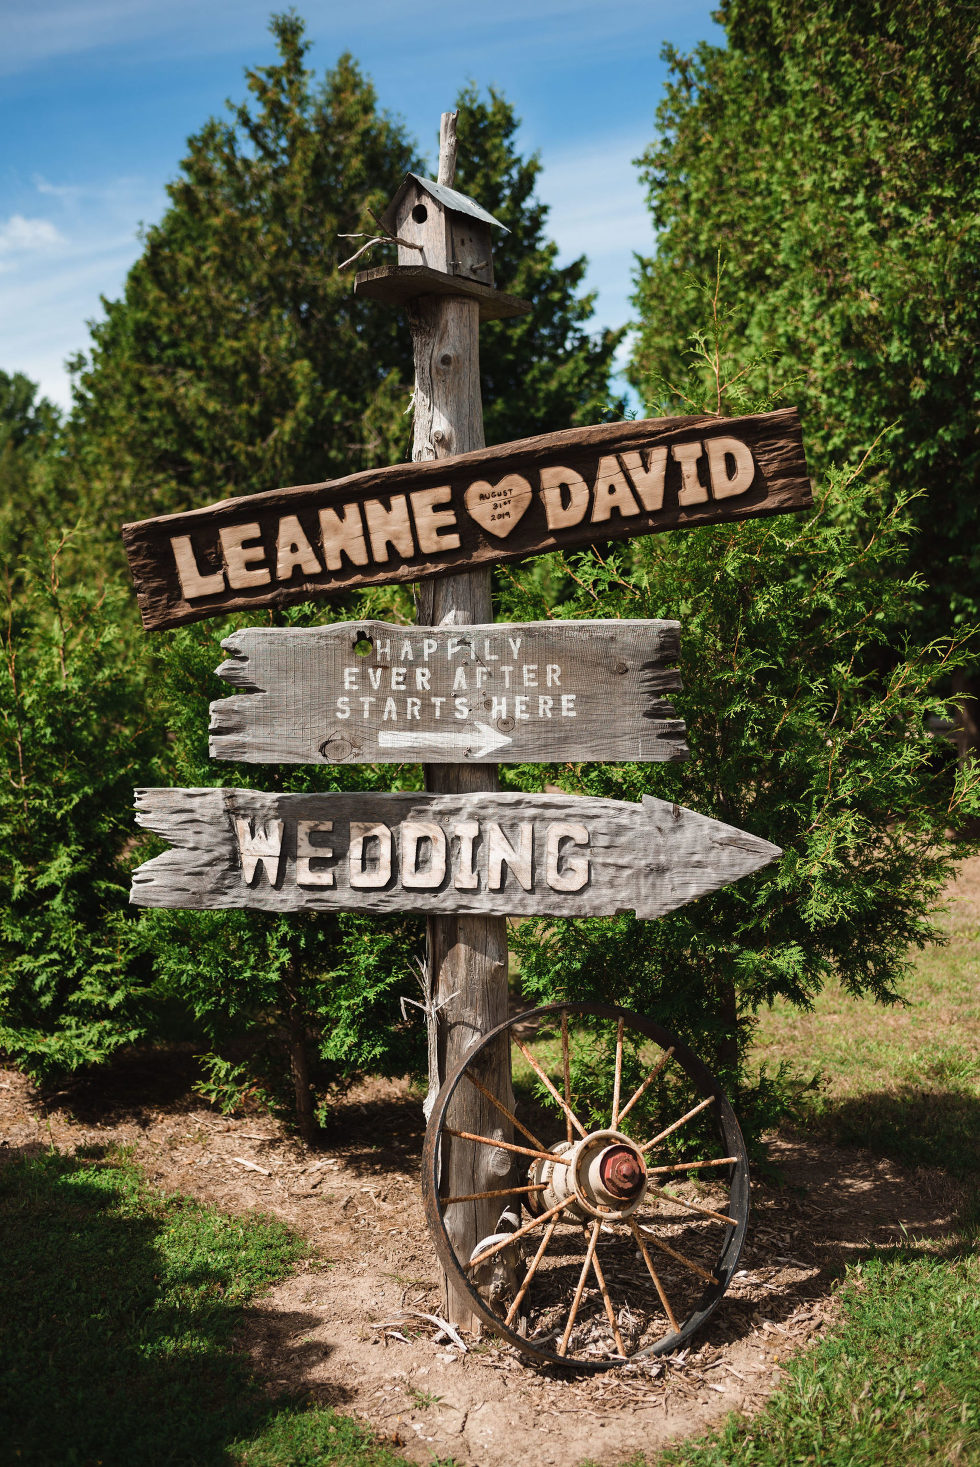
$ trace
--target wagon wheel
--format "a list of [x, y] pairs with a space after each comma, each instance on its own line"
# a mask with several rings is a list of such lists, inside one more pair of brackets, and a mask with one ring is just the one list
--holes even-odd
[[[650, 1019], [606, 1005], [565, 1003], [517, 1015], [484, 1036], [442, 1087], [429, 1120], [423, 1155], [423, 1188], [430, 1227], [441, 1263], [480, 1317], [504, 1340], [536, 1358], [596, 1371], [679, 1348], [713, 1313], [734, 1273], [748, 1224], [749, 1184], [745, 1143], [730, 1104], [712, 1074], [686, 1046]], [[479, 1196], [501, 1221], [470, 1250], [453, 1243], [452, 1209], [474, 1206], [474, 1194], [449, 1195], [439, 1179], [447, 1147], [493, 1149], [502, 1182]], [[453, 1097], [473, 1084], [491, 1102], [500, 1122], [475, 1135], [453, 1125]], [[507, 1104], [492, 1098], [483, 1079], [503, 1041], [510, 1044], [515, 1099]]]

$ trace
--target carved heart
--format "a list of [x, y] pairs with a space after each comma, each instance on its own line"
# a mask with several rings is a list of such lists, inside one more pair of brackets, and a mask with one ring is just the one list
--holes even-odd
[[531, 503], [532, 489], [527, 480], [519, 474], [505, 475], [495, 486], [486, 481], [476, 481], [470, 484], [465, 493], [465, 505], [470, 516], [486, 531], [499, 538], [507, 537], [523, 516]]

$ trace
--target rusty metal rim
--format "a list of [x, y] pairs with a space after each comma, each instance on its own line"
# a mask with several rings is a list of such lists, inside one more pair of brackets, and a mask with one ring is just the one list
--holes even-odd
[[[561, 1003], [538, 1008], [510, 1017], [487, 1033], [447, 1078], [437, 1096], [426, 1130], [422, 1161], [423, 1200], [428, 1227], [443, 1268], [468, 1295], [474, 1311], [494, 1333], [526, 1355], [569, 1371], [592, 1374], [662, 1355], [681, 1347], [708, 1319], [721, 1300], [736, 1269], [746, 1234], [750, 1210], [748, 1157], [745, 1142], [730, 1102], [717, 1080], [700, 1058], [674, 1035], [649, 1018], [615, 1006], [592, 1003]], [[718, 1283], [707, 1286], [680, 1329], [624, 1360], [592, 1361], [571, 1360], [532, 1343], [504, 1325], [483, 1300], [461, 1268], [445, 1228], [437, 1188], [438, 1145], [446, 1110], [466, 1069], [488, 1045], [517, 1023], [526, 1023], [528, 1019], [562, 1015], [595, 1017], [617, 1023], [620, 1019], [658, 1044], [665, 1051], [673, 1047], [674, 1059], [703, 1095], [715, 1098], [713, 1112], [724, 1155], [738, 1158], [728, 1171], [730, 1191], [729, 1209], [738, 1220], [735, 1228], [729, 1230], [714, 1270]]]

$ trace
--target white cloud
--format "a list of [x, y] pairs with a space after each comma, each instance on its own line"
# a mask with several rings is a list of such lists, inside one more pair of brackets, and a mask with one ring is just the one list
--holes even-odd
[[138, 237], [138, 220], [158, 218], [167, 201], [162, 187], [137, 178], [121, 177], [80, 180], [66, 184], [36, 176], [33, 181], [36, 194], [44, 195], [52, 218], [35, 217], [29, 204], [20, 212], [0, 221], [0, 317], [4, 324], [0, 353], [0, 366], [9, 371], [21, 371], [39, 383], [43, 395], [66, 407], [71, 397], [64, 359], [88, 345], [87, 321], [102, 316], [100, 296], [116, 297], [123, 288], [127, 271], [143, 248]]
[[0, 255], [6, 255], [30, 252], [65, 243], [64, 237], [52, 222], [39, 218], [28, 218], [20, 214], [12, 214], [6, 222], [0, 224]]

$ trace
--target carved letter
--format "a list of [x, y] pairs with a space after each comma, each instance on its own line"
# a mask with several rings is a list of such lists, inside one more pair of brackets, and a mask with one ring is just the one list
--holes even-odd
[[251, 885], [260, 861], [271, 886], [276, 886], [278, 880], [284, 827], [283, 822], [277, 820], [265, 825], [253, 825], [253, 820], [235, 816], [235, 824], [242, 864], [243, 874], [246, 884]]
[[559, 865], [561, 858], [560, 847], [563, 840], [567, 839], [580, 846], [589, 846], [590, 834], [584, 825], [568, 822], [553, 822], [548, 828], [546, 847], [546, 880], [552, 890], [573, 892], [581, 890], [588, 883], [590, 871], [588, 858], [580, 855], [566, 856], [563, 866]]
[[678, 495], [678, 504], [684, 506], [708, 501], [708, 489], [702, 485], [698, 477], [697, 464], [702, 455], [702, 445], [698, 443], [673, 444], [671, 451], [672, 456], [681, 467], [682, 477], [682, 485]]
[[[356, 822], [350, 822], [350, 842], [348, 855], [349, 873], [349, 883], [352, 889], [377, 889], [385, 887], [391, 878], [392, 862], [392, 832], [385, 824]], [[367, 842], [372, 840], [378, 841], [378, 861], [375, 870], [368, 869], [368, 860], [365, 848]]]
[[[540, 472], [540, 487], [549, 529], [565, 528], [579, 524], [585, 516], [589, 502], [589, 492], [587, 484], [581, 476], [573, 471], [559, 466], [543, 468]], [[568, 503], [564, 503], [564, 491], [568, 493]]]
[[197, 564], [190, 536], [177, 536], [170, 539], [182, 592], [185, 600], [219, 593], [225, 589], [225, 574], [220, 570], [211, 574], [202, 574]]
[[479, 886], [479, 879], [474, 867], [474, 845], [479, 835], [480, 827], [477, 821], [460, 821], [452, 825], [452, 834], [459, 838], [459, 861], [454, 883], [456, 888], [462, 890], [477, 890]]
[[227, 571], [229, 585], [233, 590], [268, 584], [271, 580], [270, 570], [263, 564], [253, 569], [246, 568], [251, 562], [264, 561], [265, 551], [261, 544], [246, 547], [246, 542], [257, 539], [260, 535], [260, 527], [258, 523], [223, 527], [218, 532]]
[[389, 543], [403, 559], [412, 559], [416, 554], [406, 495], [393, 495], [388, 509], [378, 500], [367, 500], [364, 505], [364, 514], [370, 540], [372, 556], [378, 562], [387, 562]]
[[312, 844], [310, 838], [312, 831], [333, 831], [333, 822], [301, 820], [297, 824], [296, 880], [298, 885], [333, 887], [335, 883], [334, 873], [320, 866], [315, 869], [311, 867], [311, 860], [329, 860], [333, 858], [332, 847]]
[[[440, 886], [446, 874], [447, 854], [447, 845], [445, 833], [441, 826], [428, 822], [406, 820], [402, 824], [400, 834], [400, 879], [402, 887], [408, 889], [434, 889]], [[420, 868], [420, 844], [427, 840], [431, 846], [431, 855], [426, 868]]]
[[663, 501], [667, 452], [666, 446], [656, 446], [647, 450], [647, 461], [645, 465], [640, 451], [627, 451], [619, 456], [646, 511], [653, 512], [661, 509]]
[[451, 486], [445, 485], [433, 489], [416, 491], [409, 495], [420, 551], [425, 554], [435, 554], [460, 547], [460, 535], [450, 532], [448, 527], [457, 525], [455, 510], [451, 508], [439, 510], [436, 506], [449, 504], [451, 500]]
[[301, 526], [297, 516], [290, 515], [280, 518], [277, 537], [277, 556], [276, 575], [279, 580], [290, 579], [297, 564], [306, 575], [321, 573], [321, 567], [310, 543]]
[[[733, 438], [715, 438], [706, 440], [706, 445], [712, 494], [716, 500], [739, 495], [751, 488], [755, 475], [755, 463], [751, 452], [746, 444]], [[734, 473], [729, 477], [727, 461], [730, 457], [734, 462]]]
[[341, 570], [341, 555], [345, 554], [354, 566], [366, 566], [369, 558], [364, 538], [360, 509], [355, 502], [342, 507], [339, 512], [332, 508], [322, 508], [319, 512], [321, 539], [326, 567], [331, 570]]
[[515, 847], [497, 824], [488, 824], [488, 889], [496, 891], [502, 889], [504, 884], [503, 867], [505, 863], [524, 890], [529, 891], [533, 889], [532, 859], [533, 849], [533, 823], [523, 821], [519, 826], [519, 846]]
[[614, 454], [600, 458], [595, 480], [592, 522], [598, 522], [610, 519], [614, 509], [624, 517], [639, 514], [639, 508], [620, 465]]

